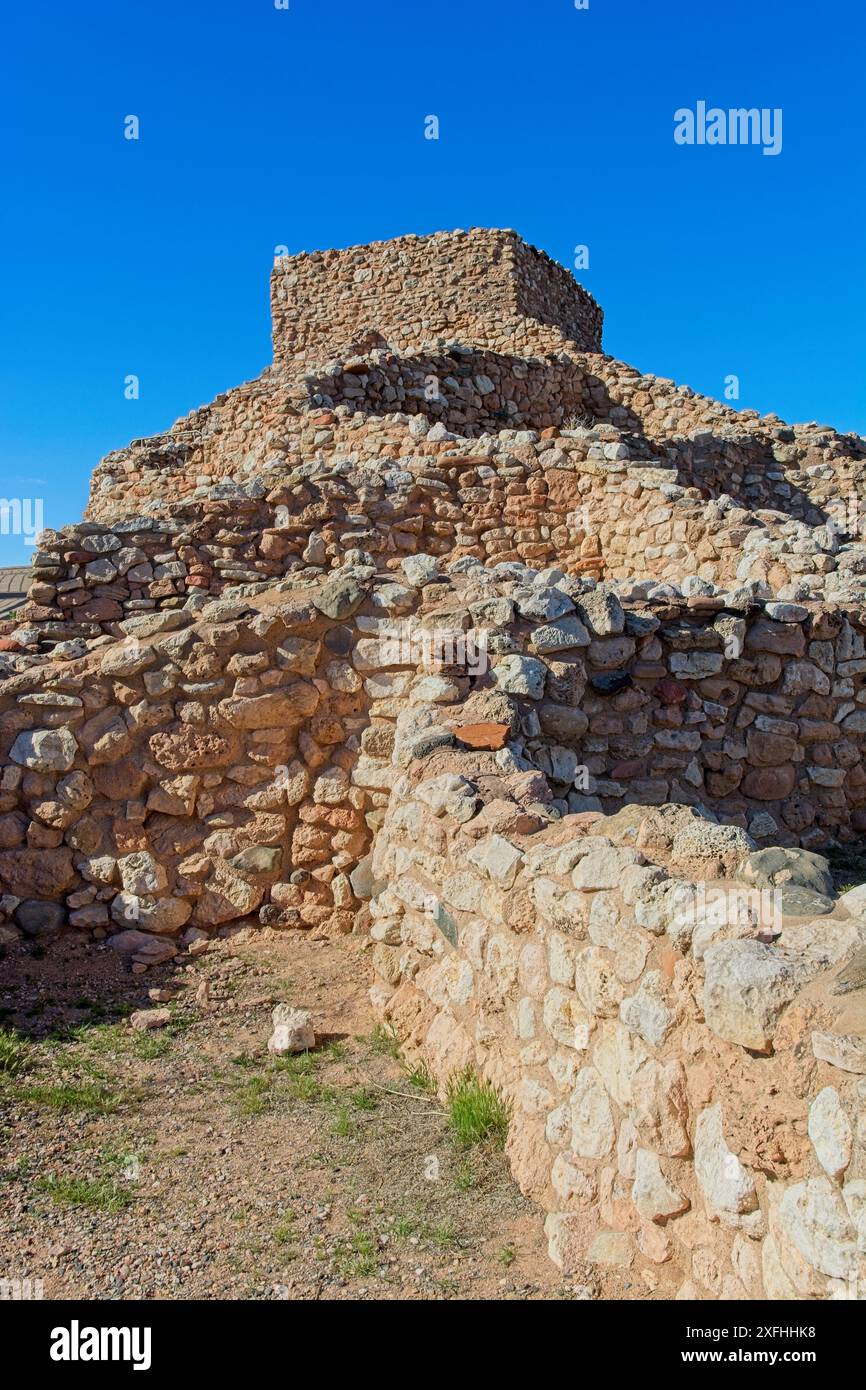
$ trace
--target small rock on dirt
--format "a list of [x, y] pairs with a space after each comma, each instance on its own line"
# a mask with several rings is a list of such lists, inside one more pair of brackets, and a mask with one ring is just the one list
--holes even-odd
[[272, 1012], [273, 1031], [268, 1043], [268, 1051], [281, 1055], [311, 1050], [315, 1045], [316, 1040], [310, 1011], [291, 1007], [282, 1003], [276, 1005]]

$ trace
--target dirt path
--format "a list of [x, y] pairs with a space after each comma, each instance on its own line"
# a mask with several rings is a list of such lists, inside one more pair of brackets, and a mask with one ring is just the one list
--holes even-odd
[[[564, 1280], [547, 1258], [541, 1213], [514, 1188], [501, 1152], [459, 1148], [425, 1076], [408, 1074], [392, 1038], [376, 1026], [367, 1000], [368, 968], [359, 940], [257, 930], [218, 943], [182, 969], [166, 966], [132, 977], [106, 948], [59, 941], [35, 960], [18, 944], [3, 959], [2, 1025], [25, 1041], [0, 1074], [0, 1210], [8, 1277], [42, 1278], [46, 1297], [315, 1299], [450, 1298], [540, 1299], [588, 1297], [583, 1280]], [[311, 1009], [323, 1044], [315, 1053], [277, 1061], [267, 1055], [271, 1005], [280, 998]], [[125, 1021], [129, 1010], [155, 1006], [148, 991], [171, 991], [172, 1022], [160, 1031], [136, 1032]]]

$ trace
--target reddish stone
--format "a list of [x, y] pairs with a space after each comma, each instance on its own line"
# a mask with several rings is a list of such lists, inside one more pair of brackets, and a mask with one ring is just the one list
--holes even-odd
[[457, 741], [466, 747], [481, 750], [498, 751], [504, 747], [510, 732], [509, 725], [491, 722], [483, 722], [464, 725], [454, 729]]
[[797, 740], [789, 736], [760, 731], [750, 730], [747, 739], [747, 744], [749, 761], [757, 767], [776, 767], [788, 763], [797, 755]]
[[23, 649], [20, 643], [13, 641], [9, 638], [0, 638], [0, 651], [5, 652], [19, 652]]
[[683, 703], [689, 694], [687, 688], [679, 682], [671, 678], [665, 678], [657, 683], [654, 692], [665, 705]]
[[621, 762], [612, 767], [609, 774], [612, 779], [617, 780], [624, 778], [630, 778], [642, 776], [645, 772], [646, 765], [644, 760], [636, 759]]
[[753, 768], [747, 773], [742, 783], [742, 791], [745, 796], [762, 801], [782, 800], [790, 796], [796, 781], [796, 774], [793, 766], [789, 764], [780, 766]]
[[67, 848], [28, 848], [5, 850], [0, 855], [0, 875], [5, 891], [21, 898], [34, 897], [49, 899], [58, 898], [71, 887], [77, 876], [72, 863], [72, 851]]
[[77, 608], [75, 612], [76, 621], [101, 622], [120, 620], [123, 616], [123, 610], [119, 604], [107, 598], [94, 598], [86, 604]]
[[27, 602], [18, 611], [18, 616], [22, 623], [38, 622], [55, 620], [63, 616], [60, 609]]
[[719, 611], [725, 608], [727, 600], [722, 596], [700, 595], [692, 595], [687, 598], [687, 607], [691, 609], [714, 611]]

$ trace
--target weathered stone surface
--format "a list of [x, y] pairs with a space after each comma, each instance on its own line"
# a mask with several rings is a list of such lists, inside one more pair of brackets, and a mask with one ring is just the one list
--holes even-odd
[[171, 1011], [167, 1008], [159, 1008], [134, 1011], [129, 1018], [130, 1027], [136, 1031], [148, 1031], [166, 1026], [171, 1020]]
[[124, 891], [132, 894], [145, 895], [158, 893], [167, 886], [168, 879], [164, 867], [156, 861], [150, 853], [142, 851], [124, 857], [118, 860], [118, 867]]
[[620, 1005], [619, 1016], [627, 1028], [652, 1046], [659, 1046], [665, 1039], [674, 1023], [674, 1013], [667, 1003], [665, 982], [658, 971], [650, 971], [643, 976], [640, 987], [636, 993], [624, 999]]
[[41, 772], [66, 772], [72, 767], [78, 748], [75, 737], [69, 729], [55, 729], [37, 730], [19, 734], [12, 747], [9, 755], [14, 763]]
[[811, 1036], [813, 1054], [816, 1058], [828, 1062], [844, 1071], [866, 1075], [866, 1037], [860, 1036], [814, 1031]]
[[367, 590], [357, 579], [350, 575], [343, 576], [339, 575], [327, 581], [313, 597], [313, 603], [317, 609], [331, 619], [340, 620], [351, 616], [361, 607], [367, 595]]
[[598, 1159], [609, 1153], [615, 1141], [615, 1131], [610, 1104], [599, 1074], [594, 1068], [588, 1067], [579, 1072], [570, 1100], [572, 1123], [572, 1147], [576, 1153], [585, 1158]]
[[637, 1151], [634, 1183], [632, 1190], [632, 1199], [637, 1209], [645, 1219], [662, 1224], [670, 1218], [689, 1210], [689, 1199], [677, 1190], [663, 1175], [657, 1154], [640, 1147]]
[[627, 1268], [633, 1263], [635, 1252], [633, 1237], [628, 1232], [604, 1231], [595, 1236], [589, 1247], [586, 1257], [589, 1262], [623, 1268]]
[[14, 920], [27, 936], [38, 938], [47, 938], [55, 936], [66, 922], [67, 912], [61, 903], [32, 899], [23, 899], [14, 910]]
[[193, 909], [190, 903], [176, 897], [155, 897], [148, 895], [141, 896], [128, 892], [121, 892], [113, 899], [111, 905], [111, 918], [119, 926], [132, 928], [161, 935], [174, 935], [190, 918]]
[[71, 887], [75, 879], [71, 850], [64, 848], [28, 849], [0, 851], [0, 880], [6, 892], [21, 898], [55, 899]]
[[754, 940], [734, 940], [711, 945], [705, 953], [704, 1012], [708, 1026], [721, 1038], [757, 1052], [771, 1051], [774, 1031], [779, 1014], [795, 995], [803, 982], [803, 977], [790, 962], [769, 946]]
[[255, 730], [296, 725], [315, 711], [319, 701], [319, 695], [314, 687], [303, 681], [296, 681], [281, 691], [247, 698], [233, 698], [221, 702], [218, 708], [221, 717], [234, 728], [245, 730]]
[[821, 1090], [810, 1105], [808, 1119], [808, 1132], [819, 1161], [826, 1172], [834, 1179], [839, 1179], [850, 1165], [853, 1148], [853, 1130], [849, 1119], [842, 1105], [838, 1091], [831, 1085]]
[[232, 870], [227, 864], [216, 863], [201, 895], [194, 906], [193, 923], [201, 927], [215, 926], [250, 914], [258, 908], [264, 895], [264, 887], [248, 881]]
[[532, 631], [530, 639], [535, 650], [540, 654], [545, 654], [590, 646], [590, 637], [584, 624], [575, 615], [568, 615], [556, 621], [540, 626]]
[[116, 952], [147, 964], [155, 964], [171, 959], [176, 955], [177, 947], [175, 943], [164, 938], [150, 935], [145, 932], [134, 929], [120, 931], [108, 938], [108, 946]]
[[695, 820], [677, 832], [674, 836], [671, 848], [672, 859], [678, 870], [688, 876], [706, 878], [732, 875], [744, 857], [754, 846], [754, 842], [746, 832], [735, 826], [721, 825]]
[[230, 866], [242, 875], [256, 876], [262, 874], [273, 874], [278, 870], [282, 857], [282, 850], [278, 848], [258, 845], [248, 847], [232, 857], [227, 861]]
[[722, 1108], [718, 1103], [704, 1109], [698, 1116], [694, 1140], [694, 1158], [696, 1175], [703, 1194], [711, 1210], [739, 1215], [754, 1211], [757, 1206], [757, 1194], [753, 1178], [727, 1146], [723, 1133]]
[[546, 666], [541, 662], [527, 656], [513, 655], [502, 658], [493, 669], [493, 678], [498, 688], [507, 693], [527, 696], [534, 700], [539, 700], [543, 697], [547, 672]]
[[759, 888], [766, 888], [791, 884], [803, 886], [820, 895], [829, 896], [833, 894], [834, 886], [829, 863], [823, 856], [797, 848], [775, 847], [747, 854], [739, 868], [739, 877]]
[[620, 849], [611, 846], [591, 852], [581, 859], [572, 874], [572, 881], [575, 888], [587, 891], [615, 888], [618, 884], [623, 871], [630, 866], [642, 863], [642, 857], [636, 850]]
[[826, 1178], [811, 1178], [788, 1187], [782, 1195], [778, 1210], [781, 1233], [796, 1249], [809, 1265], [831, 1278], [848, 1279], [857, 1274], [858, 1266], [857, 1231], [836, 1187]]
[[624, 632], [625, 618], [622, 606], [616, 594], [605, 585], [599, 585], [596, 589], [582, 597], [578, 604], [578, 613], [596, 637], [616, 636]]
[[114, 763], [123, 757], [131, 747], [133, 736], [119, 709], [108, 708], [90, 719], [79, 731], [81, 746], [90, 767]]

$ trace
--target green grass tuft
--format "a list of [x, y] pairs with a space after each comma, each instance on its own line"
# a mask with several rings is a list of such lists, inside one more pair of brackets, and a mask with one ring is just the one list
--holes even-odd
[[28, 1046], [27, 1042], [11, 1030], [0, 1028], [0, 1074], [10, 1077], [18, 1076], [26, 1069], [28, 1062]]
[[460, 1147], [467, 1148], [483, 1144], [501, 1150], [506, 1142], [510, 1118], [510, 1107], [492, 1086], [482, 1080], [472, 1068], [468, 1067], [452, 1076], [447, 1087], [446, 1098], [451, 1128]]
[[133, 1199], [131, 1191], [113, 1178], [105, 1178], [88, 1180], [68, 1177], [49, 1176], [36, 1182], [37, 1189], [46, 1192], [57, 1205], [84, 1207], [113, 1214], [129, 1206]]
[[69, 1113], [80, 1112], [102, 1115], [114, 1114], [126, 1098], [99, 1082], [74, 1083], [70, 1082], [57, 1082], [21, 1085], [15, 1086], [12, 1093], [15, 1099], [21, 1102]]
[[426, 1094], [431, 1095], [435, 1094], [437, 1090], [437, 1084], [434, 1076], [426, 1064], [421, 1062], [414, 1065], [406, 1064], [404, 1068], [407, 1081], [414, 1088]]

